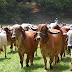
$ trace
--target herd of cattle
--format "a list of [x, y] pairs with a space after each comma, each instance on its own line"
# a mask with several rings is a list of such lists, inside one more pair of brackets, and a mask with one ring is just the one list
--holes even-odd
[[[27, 54], [26, 62], [26, 66], [29, 67], [28, 62], [29, 64], [29, 58], [31, 61], [31, 65], [33, 65], [34, 52], [37, 51], [38, 43], [40, 46], [41, 52], [44, 59], [45, 67], [46, 70], [47, 68], [47, 62], [46, 57], [49, 56], [50, 58], [50, 62], [49, 60], [50, 65], [50, 69], [53, 69], [51, 68], [56, 67], [56, 66], [57, 61], [58, 63], [60, 56], [62, 60], [62, 55], [66, 56], [65, 55], [65, 50], [67, 50], [67, 44], [68, 44], [67, 40], [67, 36], [62, 33], [66, 33], [71, 29], [72, 25], [64, 24], [60, 24], [62, 25], [55, 23], [51, 23], [50, 25], [44, 24], [39, 24], [38, 26], [32, 25], [34, 24], [29, 24], [23, 23], [22, 25], [16, 24], [12, 26], [3, 26], [3, 28], [1, 24], [0, 27], [0, 52], [3, 51], [4, 51], [3, 48], [4, 46], [5, 50], [5, 58], [6, 56], [6, 48], [9, 44], [11, 46], [10, 48], [12, 53], [13, 49], [13, 44], [16, 46], [15, 49], [16, 47], [20, 58], [21, 69], [23, 66], [24, 53], [25, 54]], [[53, 66], [52, 67], [52, 63], [54, 60], [55, 57], [55, 65]]]

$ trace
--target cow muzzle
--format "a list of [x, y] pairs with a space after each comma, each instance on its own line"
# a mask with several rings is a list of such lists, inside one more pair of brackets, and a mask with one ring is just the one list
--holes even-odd
[[37, 38], [36, 37], [34, 41], [37, 42], [35, 41], [40, 41], [40, 39], [42, 38], [38, 37]]
[[12, 39], [15, 40], [15, 36], [13, 36]]
[[37, 38], [37, 41], [40, 41], [40, 38]]

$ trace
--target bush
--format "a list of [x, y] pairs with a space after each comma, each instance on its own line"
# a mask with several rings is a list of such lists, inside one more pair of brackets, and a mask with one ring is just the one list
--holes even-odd
[[16, 0], [1, 0], [0, 3], [0, 22], [4, 23], [8, 23], [6, 22], [10, 23], [12, 18], [16, 15], [17, 8], [17, 4]]
[[55, 13], [53, 12], [60, 13], [71, 13], [72, 11], [72, 0], [40, 0], [39, 3], [40, 3], [40, 7], [44, 8], [47, 12], [52, 12]]

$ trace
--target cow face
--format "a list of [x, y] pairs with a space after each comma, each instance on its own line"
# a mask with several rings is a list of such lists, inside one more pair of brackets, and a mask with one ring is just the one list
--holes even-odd
[[23, 28], [19, 25], [13, 29], [12, 39], [15, 37], [17, 40], [19, 36], [22, 35], [23, 37], [24, 38], [25, 38], [24, 33], [25, 32]]
[[34, 35], [35, 41], [38, 40], [39, 41], [45, 39], [47, 37], [47, 33], [48, 29], [46, 25], [44, 24], [39, 24], [38, 27], [36, 34]]
[[12, 30], [11, 30], [7, 27], [6, 26], [2, 28], [5, 32], [6, 31], [7, 36], [7, 40], [10, 40], [12, 35]]

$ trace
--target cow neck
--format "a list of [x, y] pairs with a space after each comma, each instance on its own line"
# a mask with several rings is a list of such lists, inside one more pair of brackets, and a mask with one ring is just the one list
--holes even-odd
[[21, 40], [25, 40], [26, 36], [25, 33], [21, 32], [20, 31], [20, 34], [17, 38], [17, 40], [21, 42]]
[[48, 41], [49, 37], [48, 38], [48, 33], [46, 32], [47, 33], [43, 33], [45, 34], [42, 38], [41, 43], [43, 41], [45, 43]]
[[7, 40], [11, 40], [11, 37], [9, 32], [7, 32]]
[[22, 32], [22, 35], [23, 41], [26, 37], [25, 31], [23, 32], [22, 30], [21, 34]]
[[20, 43], [21, 45], [21, 39], [22, 41], [21, 37], [22, 39], [21, 35], [19, 35], [17, 40], [19, 45]]

